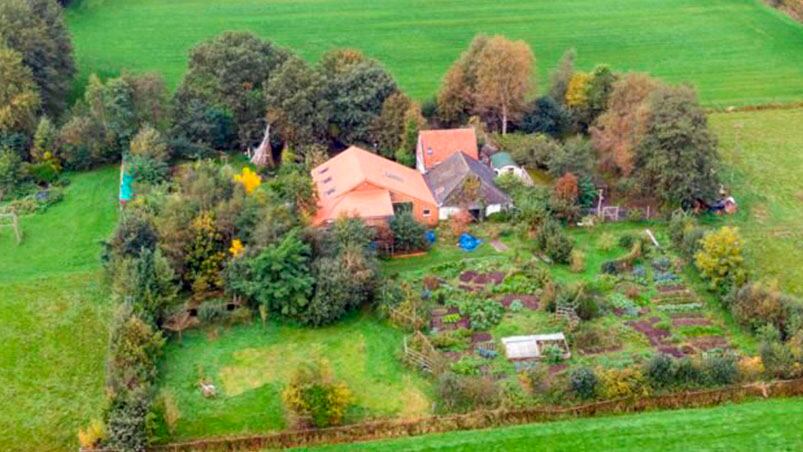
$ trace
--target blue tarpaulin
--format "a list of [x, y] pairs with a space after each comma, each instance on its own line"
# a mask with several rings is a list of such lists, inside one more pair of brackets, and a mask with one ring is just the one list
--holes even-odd
[[434, 231], [432, 230], [427, 230], [425, 234], [425, 238], [429, 243], [430, 244], [434, 244], [436, 241], [436, 235]]
[[467, 233], [464, 233], [460, 235], [458, 246], [467, 251], [472, 251], [478, 247], [482, 242], [481, 240]]

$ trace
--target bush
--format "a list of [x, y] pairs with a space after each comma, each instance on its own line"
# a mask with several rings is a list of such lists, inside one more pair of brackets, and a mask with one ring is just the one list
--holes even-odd
[[767, 325], [762, 331], [763, 340], [759, 348], [759, 352], [763, 366], [770, 377], [777, 378], [793, 378], [796, 373], [796, 360], [790, 348], [780, 340], [780, 335], [776, 329], [771, 325]]
[[513, 300], [509, 306], [510, 311], [514, 312], [518, 312], [522, 311], [524, 307], [523, 303], [519, 300]]
[[730, 354], [719, 354], [713, 353], [706, 356], [703, 361], [703, 365], [702, 369], [708, 383], [714, 385], [728, 385], [737, 381], [738, 377], [738, 372], [737, 361], [734, 355]]
[[621, 369], [606, 369], [597, 373], [600, 380], [600, 395], [606, 399], [613, 399], [623, 397], [642, 397], [650, 395], [648, 383], [642, 372], [638, 369], [633, 367]]
[[630, 249], [633, 245], [638, 239], [635, 235], [628, 233], [621, 235], [618, 241], [618, 245], [623, 248]]
[[709, 280], [712, 289], [718, 289], [725, 292], [732, 287], [738, 287], [746, 281], [746, 271], [744, 267], [744, 259], [742, 255], [742, 241], [737, 228], [725, 226], [717, 230], [706, 233], [701, 242], [701, 249], [695, 255], [695, 264], [704, 278]]
[[645, 373], [652, 386], [657, 389], [666, 388], [675, 384], [675, 373], [674, 364], [672, 358], [664, 354], [657, 354], [650, 359], [646, 365]]
[[394, 216], [390, 222], [390, 226], [394, 239], [394, 245], [397, 250], [408, 252], [411, 251], [423, 250], [428, 247], [428, 243], [425, 237], [426, 228], [415, 220], [410, 212], [405, 212]]
[[301, 364], [295, 371], [289, 383], [283, 391], [282, 398], [286, 407], [289, 411], [302, 418], [309, 418], [315, 427], [323, 427], [339, 424], [344, 416], [346, 408], [350, 405], [353, 399], [351, 392], [345, 384], [334, 380], [330, 366], [327, 361], [316, 361]]
[[731, 291], [723, 301], [730, 309], [737, 321], [741, 324], [750, 327], [755, 333], [767, 324], [771, 324], [781, 335], [781, 339], [792, 336], [794, 332], [793, 318], [801, 316], [801, 303], [793, 297], [780, 291], [774, 282], [768, 284], [757, 282], [744, 285], [738, 289]]
[[580, 273], [584, 271], [585, 267], [585, 254], [579, 250], [573, 249], [570, 254], [570, 270], [575, 273]]
[[587, 367], [582, 367], [572, 372], [570, 378], [570, 385], [573, 392], [579, 397], [584, 400], [593, 398], [595, 396], [598, 380], [593, 370]]
[[578, 316], [581, 320], [588, 321], [600, 316], [600, 308], [594, 296], [586, 294], [580, 297], [578, 305], [575, 309]]
[[546, 221], [539, 230], [535, 240], [537, 247], [553, 260], [557, 263], [568, 263], [573, 247], [572, 241], [567, 237], [558, 223], [554, 221]]
[[501, 320], [504, 314], [504, 308], [497, 302], [491, 299], [470, 302], [468, 315], [470, 319], [472, 329], [479, 331], [487, 330], [498, 324]]
[[601, 251], [607, 252], [613, 249], [616, 242], [616, 240], [613, 234], [609, 232], [605, 232], [599, 237], [598, 242], [598, 246]]
[[498, 406], [500, 399], [499, 389], [492, 379], [484, 377], [461, 377], [451, 372], [445, 372], [439, 377], [436, 392], [440, 402], [439, 411], [446, 413], [470, 411], [476, 409], [489, 409]]
[[548, 345], [543, 351], [543, 357], [545, 362], [549, 364], [558, 364], [562, 362], [564, 358], [564, 351], [559, 347], [555, 345]]
[[701, 385], [705, 383], [705, 375], [701, 367], [696, 362], [689, 358], [682, 358], [675, 363], [674, 375], [676, 383], [684, 387], [693, 387]]
[[138, 388], [134, 390], [115, 394], [110, 403], [106, 416], [108, 436], [105, 446], [111, 450], [132, 451], [144, 451], [148, 445], [148, 430], [150, 406], [150, 397], [147, 388]]
[[451, 365], [451, 371], [458, 375], [470, 376], [475, 375], [480, 375], [480, 366], [484, 364], [484, 363], [476, 358], [469, 356], [464, 356], [458, 361]]

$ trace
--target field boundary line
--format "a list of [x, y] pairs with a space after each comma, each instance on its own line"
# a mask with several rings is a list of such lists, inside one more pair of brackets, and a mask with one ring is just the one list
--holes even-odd
[[321, 429], [291, 430], [260, 435], [210, 438], [152, 446], [151, 451], [189, 451], [250, 450], [310, 446], [402, 438], [438, 433], [546, 422], [568, 419], [659, 410], [668, 410], [717, 406], [728, 402], [741, 402], [748, 399], [793, 397], [803, 395], [803, 378], [792, 380], [782, 380], [765, 383], [752, 383], [715, 389], [677, 393], [640, 398], [621, 398], [568, 407], [543, 407], [508, 410], [484, 410], [445, 416], [434, 416], [408, 420], [388, 420], [367, 422]]

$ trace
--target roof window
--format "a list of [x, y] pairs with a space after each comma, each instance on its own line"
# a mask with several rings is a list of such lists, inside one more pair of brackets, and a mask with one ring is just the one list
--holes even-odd
[[318, 171], [319, 176], [321, 174], [322, 174], [326, 173], [329, 169], [329, 167], [326, 167], [321, 169]]

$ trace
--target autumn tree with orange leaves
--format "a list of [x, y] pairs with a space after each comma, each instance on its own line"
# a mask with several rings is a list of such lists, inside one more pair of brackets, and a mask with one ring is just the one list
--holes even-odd
[[646, 100], [653, 91], [659, 86], [659, 82], [645, 74], [635, 73], [629, 73], [614, 83], [612, 92], [608, 100], [608, 109], [598, 119], [595, 126], [590, 129], [593, 144], [599, 156], [599, 164], [602, 169], [608, 171], [616, 171], [625, 176], [629, 176], [633, 170], [633, 157], [637, 146], [644, 134], [649, 110]]

